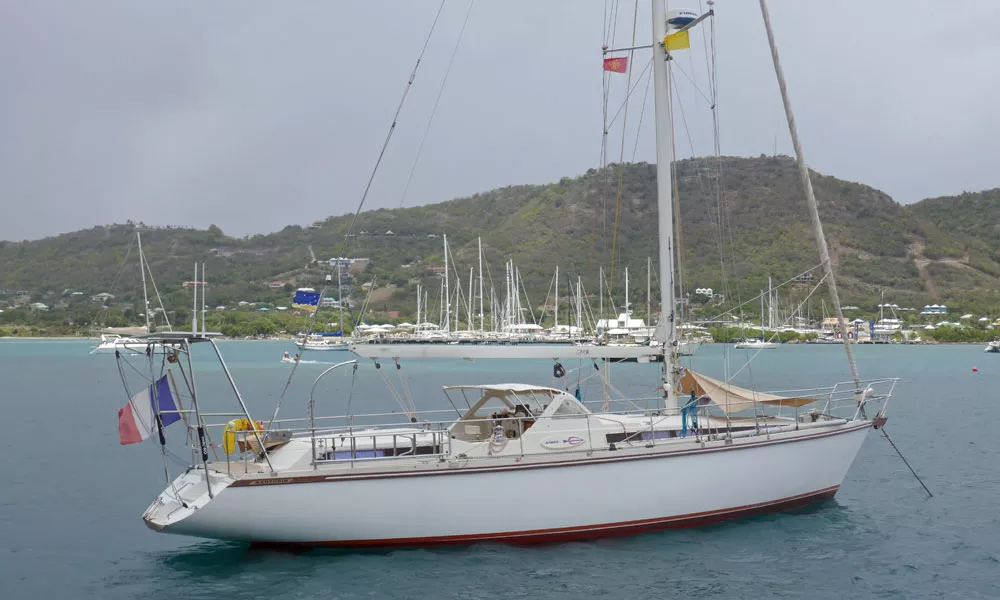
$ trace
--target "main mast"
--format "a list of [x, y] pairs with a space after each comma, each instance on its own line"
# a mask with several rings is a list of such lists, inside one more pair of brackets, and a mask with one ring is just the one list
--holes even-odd
[[630, 309], [629, 294], [629, 279], [628, 266], [625, 269], [625, 289], [624, 308], [624, 312], [627, 319], [631, 313]]
[[646, 312], [647, 326], [652, 328], [653, 322], [651, 312], [651, 257], [647, 257], [647, 292], [646, 296], [647, 300]]
[[555, 268], [555, 276], [554, 280], [555, 292], [554, 324], [554, 329], [558, 329], [559, 292], [559, 269], [558, 264]]
[[674, 316], [675, 305], [674, 290], [674, 233], [671, 170], [673, 160], [672, 125], [670, 118], [670, 95], [667, 66], [668, 58], [664, 44], [666, 33], [666, 18], [663, 0], [651, 0], [652, 10], [653, 71], [656, 145], [658, 222], [659, 244], [659, 260], [661, 295], [661, 314], [660, 321], [662, 325], [664, 350], [663, 373], [664, 406], [669, 409], [679, 407], [674, 392], [674, 374], [676, 327]]
[[480, 325], [480, 333], [484, 334], [485, 330], [484, 311], [484, 305], [483, 274], [482, 251], [481, 237], [478, 237], [478, 244], [479, 266], [479, 285], [480, 307], [479, 315]]
[[[340, 256], [337, 259], [337, 270], [338, 292], [338, 308], [339, 310], [338, 323], [342, 340], [344, 335], [343, 328], [343, 307], [342, 284], [341, 263]], [[418, 324], [419, 322], [419, 286], [418, 288]]]
[[445, 333], [449, 333], [450, 329], [450, 308], [449, 269], [447, 235], [443, 234], [444, 268], [443, 294], [444, 306], [444, 327]]
[[[143, 311], [146, 323], [146, 334], [152, 334], [151, 325], [149, 314], [149, 307], [147, 291], [146, 276], [146, 269], [144, 255], [142, 248], [141, 237], [141, 233], [137, 230], [136, 232], [140, 263], [140, 267], [143, 289], [144, 311]], [[196, 306], [194, 310], [198, 310]], [[195, 278], [197, 281], [197, 276]]]

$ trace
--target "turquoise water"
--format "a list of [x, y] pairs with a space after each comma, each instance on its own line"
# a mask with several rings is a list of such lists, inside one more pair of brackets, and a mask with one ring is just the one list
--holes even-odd
[[[89, 356], [86, 342], [0, 341], [0, 401], [6, 420], [0, 445], [0, 580], [4, 598], [406, 598], [768, 598], [1000, 598], [1000, 448], [995, 431], [1000, 412], [1000, 355], [985, 355], [979, 346], [865, 346], [856, 348], [863, 377], [902, 377], [890, 410], [888, 430], [937, 496], [928, 500], [884, 439], [871, 432], [837, 498], [813, 508], [704, 528], [606, 540], [526, 548], [484, 544], [455, 548], [355, 552], [317, 551], [295, 554], [249, 549], [244, 545], [154, 534], [141, 523], [140, 514], [165, 484], [156, 445], [118, 446], [115, 412], [126, 401], [113, 356]], [[319, 412], [341, 412], [349, 395], [354, 406], [386, 411], [395, 407], [382, 376], [401, 391], [401, 374], [421, 408], [447, 408], [439, 385], [515, 381], [552, 385], [551, 363], [515, 361], [412, 361], [405, 362], [400, 374], [390, 364], [377, 371], [368, 363], [359, 369], [353, 391], [347, 371], [319, 385]], [[786, 346], [761, 354], [747, 377], [774, 389], [848, 379], [842, 348], [835, 346]], [[292, 366], [278, 362], [288, 343], [222, 342], [221, 347], [252, 410], [269, 416]], [[613, 384], [629, 394], [649, 394], [657, 383], [656, 365], [623, 365], [614, 369]], [[327, 364], [302, 365], [281, 408], [283, 417], [304, 417], [309, 385]], [[727, 369], [727, 347], [715, 344], [701, 349], [695, 366], [708, 374], [722, 375]], [[203, 399], [225, 390], [221, 371], [213, 368], [198, 380]], [[593, 372], [593, 366], [564, 361], [571, 384]], [[585, 396], [597, 399], [597, 388], [583, 383]], [[743, 352], [729, 356], [730, 369], [738, 365]], [[541, 501], [525, 489], [525, 505]], [[761, 464], [761, 476], [782, 477]], [[622, 503], [640, 491], [622, 491]], [[428, 493], [424, 502], [447, 502]], [[310, 359], [333, 360], [317, 352]], [[350, 516], [350, 505], [335, 508]]]

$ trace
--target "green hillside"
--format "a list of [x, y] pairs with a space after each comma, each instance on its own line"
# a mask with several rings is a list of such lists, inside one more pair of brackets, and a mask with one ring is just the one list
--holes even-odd
[[[416, 282], [425, 283], [435, 303], [439, 280], [427, 267], [443, 264], [440, 234], [446, 234], [463, 277], [476, 262], [476, 239], [480, 235], [496, 287], [503, 289], [503, 262], [510, 257], [517, 263], [534, 302], [541, 304], [557, 263], [568, 281], [580, 276], [588, 292], [597, 294], [599, 264], [610, 270], [616, 212], [617, 166], [546, 185], [513, 186], [433, 205], [362, 213], [351, 238], [344, 238], [351, 216], [332, 217], [309, 227], [289, 226], [272, 234], [233, 239], [214, 226], [206, 230], [149, 227], [133, 224], [102, 226], [35, 241], [0, 243], [0, 306], [30, 299], [51, 305], [86, 304], [92, 294], [112, 290], [118, 302], [133, 302], [140, 290], [135, 250], [115, 281], [137, 227], [142, 227], [145, 253], [167, 305], [187, 308], [191, 296], [181, 283], [192, 278], [194, 260], [207, 262], [210, 304], [240, 301], [288, 304], [289, 292], [267, 287], [272, 280], [321, 287], [330, 267], [311, 263], [310, 246], [320, 261], [339, 255], [372, 259], [352, 280], [358, 285], [378, 275], [380, 284], [396, 286], [381, 291], [371, 308], [413, 313]], [[1000, 307], [1000, 190], [923, 201], [912, 207], [901, 206], [884, 193], [864, 185], [815, 173], [814, 184], [835, 263], [839, 269], [845, 303], [872, 307], [882, 291], [896, 304], [918, 306], [935, 300], [981, 313]], [[794, 163], [789, 157], [728, 158], [677, 162], [685, 286], [725, 290], [728, 301], [754, 296], [770, 276], [783, 282], [818, 262]], [[615, 255], [615, 296], [621, 296], [623, 267], [630, 267], [632, 302], [644, 307], [646, 257], [656, 257], [655, 166], [646, 163], [625, 165], [621, 201], [617, 206], [618, 249]], [[66, 300], [64, 290], [83, 292]]]

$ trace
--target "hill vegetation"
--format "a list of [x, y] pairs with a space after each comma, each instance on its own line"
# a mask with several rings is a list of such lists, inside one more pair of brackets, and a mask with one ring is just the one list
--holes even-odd
[[[647, 257], [656, 258], [655, 166], [642, 163], [624, 165], [620, 203], [617, 194], [617, 164], [547, 185], [512, 186], [433, 205], [361, 213], [352, 237], [345, 237], [351, 216], [332, 217], [308, 227], [290, 225], [272, 234], [232, 238], [213, 225], [206, 230], [126, 224], [101, 226], [35, 241], [0, 242], [0, 307], [7, 306], [0, 323], [10, 322], [13, 305], [39, 302], [74, 313], [73, 324], [97, 320], [102, 305], [89, 300], [93, 294], [111, 291], [124, 320], [134, 320], [136, 301], [141, 295], [134, 232], [141, 229], [145, 254], [165, 303], [179, 321], [190, 303], [190, 291], [182, 282], [193, 279], [193, 262], [207, 263], [210, 304], [232, 305], [241, 300], [270, 306], [290, 303], [290, 289], [300, 286], [322, 287], [333, 270], [324, 260], [336, 256], [367, 257], [371, 261], [350, 275], [357, 303], [364, 299], [358, 286], [376, 276], [383, 289], [370, 309], [414, 315], [416, 284], [424, 284], [435, 304], [439, 278], [428, 268], [443, 264], [441, 234], [446, 234], [464, 282], [476, 261], [479, 235], [495, 287], [503, 289], [503, 261], [514, 259], [533, 302], [542, 302], [558, 264], [564, 289], [580, 275], [587, 293], [598, 294], [598, 265], [614, 275], [614, 296], [621, 307], [625, 266], [631, 271], [630, 302], [645, 307], [645, 268]], [[872, 310], [883, 292], [887, 301], [915, 308], [934, 301], [985, 315], [1000, 310], [1000, 190], [927, 200], [905, 207], [869, 186], [815, 173], [813, 182], [846, 303]], [[770, 277], [784, 282], [818, 263], [794, 162], [787, 157], [735, 158], [682, 160], [676, 164], [685, 288], [710, 287], [725, 294], [727, 306], [754, 297]], [[611, 247], [617, 222], [617, 250]]]

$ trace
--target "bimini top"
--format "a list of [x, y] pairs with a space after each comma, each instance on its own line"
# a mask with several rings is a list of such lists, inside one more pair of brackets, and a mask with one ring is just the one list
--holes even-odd
[[589, 414], [589, 410], [571, 395], [564, 391], [549, 387], [518, 383], [473, 385], [459, 386], [442, 386], [446, 395], [453, 390], [458, 390], [464, 395], [467, 390], [476, 390], [480, 392], [479, 399], [472, 400], [468, 410], [460, 415], [459, 421], [482, 420], [490, 418], [490, 412], [496, 412], [496, 408], [506, 409], [513, 415], [523, 406], [525, 414], [534, 417], [557, 415], [572, 415], [576, 416]]

